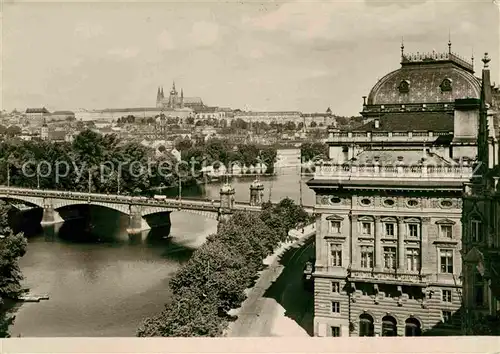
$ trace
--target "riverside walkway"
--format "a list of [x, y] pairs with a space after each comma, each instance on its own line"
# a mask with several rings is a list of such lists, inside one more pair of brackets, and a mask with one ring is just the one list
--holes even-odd
[[[238, 315], [237, 321], [231, 323], [225, 333], [226, 337], [269, 337], [273, 336], [288, 337], [309, 336], [308, 332], [296, 322], [311, 323], [313, 314], [308, 312], [304, 302], [308, 302], [312, 305], [313, 295], [304, 291], [302, 285], [303, 265], [314, 252], [315, 223], [304, 228], [304, 233], [299, 230], [292, 230], [289, 235], [296, 239], [281, 245], [273, 254], [266, 258], [264, 262], [268, 267], [262, 271], [254, 287], [246, 290], [247, 298], [238, 309], [231, 311], [231, 315]], [[286, 261], [282, 263], [282, 256], [290, 251]], [[302, 295], [300, 300], [296, 294]]]

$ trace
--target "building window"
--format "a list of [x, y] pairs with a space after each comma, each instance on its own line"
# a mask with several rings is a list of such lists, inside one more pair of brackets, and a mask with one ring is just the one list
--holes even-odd
[[397, 336], [397, 324], [395, 319], [391, 316], [386, 316], [382, 318], [382, 336]]
[[361, 204], [365, 205], [366, 206], [370, 205], [371, 204], [371, 200], [367, 198], [365, 198], [361, 200]]
[[451, 239], [452, 237], [452, 225], [440, 225], [440, 229], [439, 230], [441, 239], [442, 238]]
[[342, 266], [342, 254], [341, 245], [333, 244], [329, 247], [331, 247], [331, 265], [334, 266]]
[[395, 203], [396, 202], [392, 199], [387, 199], [385, 200], [384, 201], [384, 205], [389, 206], [387, 207], [392, 207]]
[[332, 313], [340, 313], [340, 303], [337, 301], [333, 301], [332, 304]]
[[449, 303], [453, 302], [452, 301], [452, 294], [451, 290], [442, 290], [442, 302]]
[[363, 246], [361, 248], [361, 268], [373, 268], [373, 247]]
[[408, 80], [405, 80], [401, 81], [398, 87], [400, 93], [408, 93], [409, 91], [409, 82]]
[[417, 224], [408, 224], [408, 229], [410, 238], [411, 237], [418, 238], [419, 236], [419, 225]]
[[385, 235], [389, 237], [394, 237], [395, 235], [395, 225], [392, 223], [385, 223]]
[[476, 243], [482, 242], [483, 240], [482, 228], [482, 224], [480, 220], [476, 219], [472, 219], [471, 222], [471, 242]]
[[365, 235], [371, 235], [371, 223], [369, 222], [363, 222], [362, 225], [362, 234]]
[[332, 287], [332, 292], [335, 293], [339, 293], [340, 291], [340, 283], [338, 282], [333, 282], [331, 283]]
[[453, 204], [451, 200], [442, 200], [440, 203], [440, 205], [444, 208], [451, 208]]
[[361, 316], [360, 314], [359, 325], [359, 335], [360, 337], [369, 336], [374, 336], [374, 321], [372, 317], [370, 315], [366, 314], [362, 314]]
[[442, 314], [442, 322], [446, 324], [451, 324], [452, 319], [452, 315], [451, 311], [444, 311], [443, 309]]
[[419, 202], [417, 200], [413, 199], [407, 201], [407, 205], [410, 207], [414, 207], [418, 206]]
[[340, 327], [336, 326], [332, 326], [331, 329], [331, 336], [334, 337], [340, 337]]
[[410, 271], [419, 271], [420, 269], [420, 253], [418, 248], [408, 248], [406, 251], [407, 266], [407, 270]]
[[477, 306], [483, 306], [484, 304], [484, 288], [483, 277], [476, 271], [475, 275], [474, 276], [474, 304]]
[[442, 92], [452, 91], [452, 84], [451, 79], [447, 78], [445, 78], [440, 85], [440, 88]]
[[444, 273], [453, 274], [453, 250], [447, 249], [449, 250], [440, 250], [440, 273]]
[[331, 199], [330, 197], [330, 202], [333, 204], [339, 204], [341, 201], [341, 199], [337, 197], [332, 197]]
[[387, 269], [391, 269], [391, 270], [396, 268], [396, 248], [394, 247], [384, 247], [384, 268]]
[[334, 233], [340, 233], [340, 229], [341, 225], [340, 221], [332, 221], [330, 222], [331, 232]]
[[417, 319], [413, 318], [409, 318], [406, 320], [405, 327], [405, 336], [409, 337], [414, 336], [420, 336], [421, 334], [421, 328], [420, 323]]

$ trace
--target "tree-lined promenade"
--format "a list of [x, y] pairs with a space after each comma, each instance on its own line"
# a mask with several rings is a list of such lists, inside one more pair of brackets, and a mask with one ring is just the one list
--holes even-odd
[[149, 195], [163, 188], [175, 187], [179, 184], [195, 184], [203, 166], [220, 163], [226, 164], [236, 161], [251, 164], [261, 161], [267, 165], [271, 171], [276, 159], [276, 149], [271, 147], [263, 147], [255, 145], [235, 145], [226, 140], [213, 139], [197, 145], [188, 140], [181, 142], [179, 147], [183, 153], [181, 163], [169, 152], [165, 150], [160, 153], [139, 143], [121, 140], [115, 135], [101, 135], [90, 130], [86, 130], [76, 136], [73, 142], [48, 142], [40, 140], [25, 141], [13, 138], [0, 142], [0, 184], [20, 187], [50, 189], [99, 193], [116, 193], [128, 195]]
[[272, 253], [279, 244], [287, 240], [289, 231], [312, 220], [310, 216], [290, 199], [286, 198], [274, 206], [270, 203], [264, 203], [261, 213], [255, 214], [237, 212], [225, 223], [220, 228], [217, 234], [209, 236], [206, 243], [194, 252], [189, 261], [183, 265], [169, 283], [174, 296], [160, 314], [144, 321], [136, 334], [141, 337], [160, 336], [176, 337], [197, 336], [221, 336], [231, 318], [228, 314], [229, 310], [240, 307], [245, 298], [244, 290], [252, 286], [259, 270], [263, 269], [263, 259]]

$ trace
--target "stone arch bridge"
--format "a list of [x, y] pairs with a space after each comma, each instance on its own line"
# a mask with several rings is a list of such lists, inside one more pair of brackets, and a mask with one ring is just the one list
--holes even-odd
[[66, 191], [29, 189], [11, 187], [0, 187], [0, 199], [5, 199], [23, 202], [34, 207], [43, 208], [42, 224], [47, 225], [64, 222], [57, 210], [64, 207], [75, 205], [94, 205], [112, 209], [129, 216], [129, 222], [128, 233], [136, 233], [152, 228], [145, 220], [147, 216], [160, 213], [170, 213], [176, 211], [200, 215], [212, 219], [219, 220], [237, 210], [243, 210], [257, 212], [261, 210], [260, 206], [244, 202], [228, 203], [222, 203], [220, 199], [215, 201], [195, 199], [159, 199], [118, 195], [85, 193]]

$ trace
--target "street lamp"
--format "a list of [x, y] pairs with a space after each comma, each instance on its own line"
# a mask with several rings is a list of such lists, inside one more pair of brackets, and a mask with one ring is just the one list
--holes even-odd
[[117, 176], [117, 193], [119, 196], [120, 192], [120, 185], [121, 173], [120, 169], [118, 169]]
[[8, 160], [7, 161], [7, 187], [10, 187], [10, 164]]
[[88, 192], [90, 195], [91, 191], [91, 170], [89, 167], [88, 174]]

